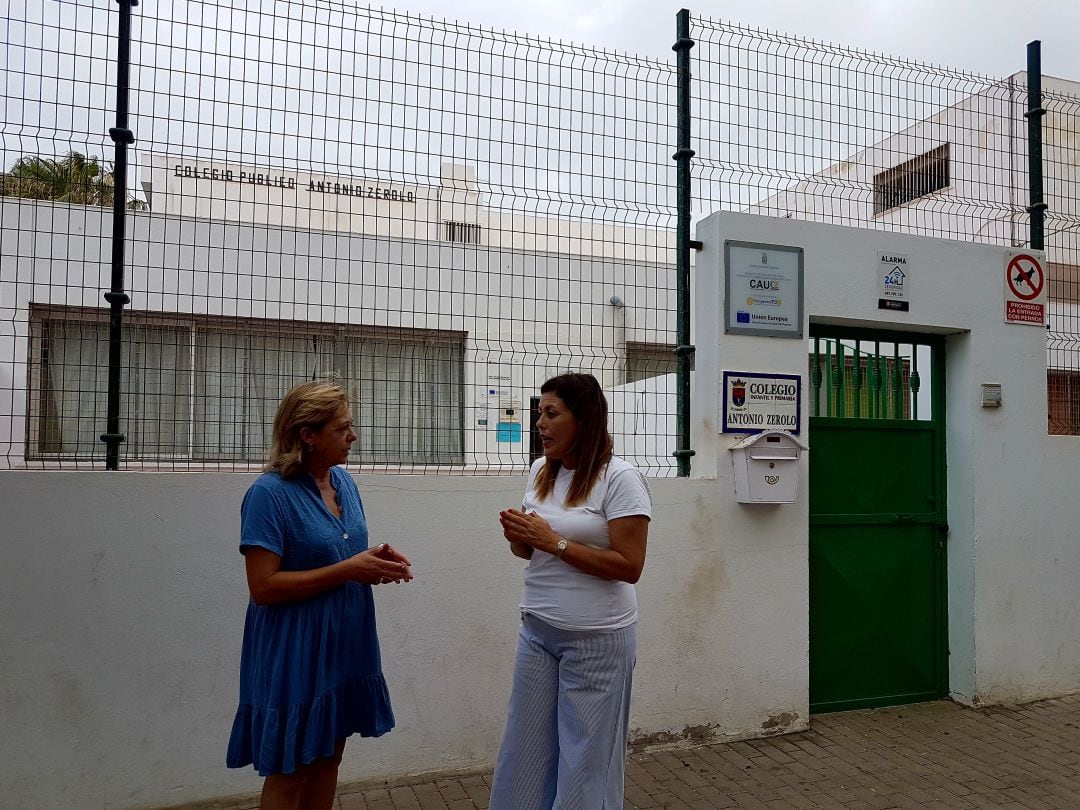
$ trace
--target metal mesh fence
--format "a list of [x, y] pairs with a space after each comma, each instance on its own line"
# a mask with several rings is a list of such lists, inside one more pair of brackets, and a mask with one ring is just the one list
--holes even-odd
[[1022, 79], [1001, 80], [697, 18], [693, 19], [695, 102], [695, 200], [702, 214], [721, 207], [848, 226], [920, 233], [930, 236], [1022, 244], [1027, 236], [1025, 85]]
[[[591, 372], [608, 392], [616, 450], [653, 475], [673, 475], [674, 372], [674, 69], [663, 62], [342, 3], [263, 2], [236, 4], [208, 1], [136, 6], [132, 22], [130, 124], [137, 141], [130, 152], [127, 271], [121, 368], [120, 467], [131, 469], [250, 469], [264, 461], [274, 409], [282, 394], [296, 382], [329, 376], [349, 387], [360, 438], [352, 458], [359, 470], [522, 473], [538, 450], [530, 438], [532, 404], [544, 379], [564, 371]], [[103, 465], [108, 352], [113, 177], [109, 136], [116, 103], [117, 12], [113, 0], [9, 4], [5, 28], [5, 114], [0, 129], [3, 275], [0, 279], [0, 466], [96, 468]]]
[[[121, 466], [137, 469], [251, 469], [264, 459], [273, 411], [283, 391], [303, 380], [332, 376], [349, 388], [361, 437], [353, 461], [360, 470], [521, 473], [537, 451], [531, 415], [540, 382], [559, 371], [591, 371], [607, 390], [617, 451], [653, 475], [674, 475], [676, 401], [675, 143], [676, 73], [672, 63], [351, 5], [264, 0], [244, 6], [208, 1], [135, 8], [131, 41], [131, 127], [135, 135], [128, 176], [126, 309], [121, 357]], [[723, 209], [1014, 246], [1028, 242], [1026, 76], [996, 79], [692, 17], [693, 216]], [[70, 0], [49, 5], [11, 0], [4, 28], [4, 114], [0, 132], [0, 466], [97, 468], [103, 465], [109, 330], [108, 290], [115, 181], [109, 128], [116, 110], [117, 14], [112, 0]], [[1080, 260], [1076, 133], [1080, 128], [1080, 86], [1048, 78], [1045, 84], [1046, 245], [1050, 263], [1048, 374], [1050, 432], [1080, 434]]]
[[[693, 17], [694, 128], [694, 213], [700, 216], [722, 208], [857, 227], [1019, 247], [1029, 243], [1028, 198], [1027, 78], [1024, 73], [997, 79]], [[1048, 380], [1050, 433], [1080, 434], [1080, 202], [1077, 133], [1080, 129], [1080, 84], [1044, 78], [1044, 169], [1047, 210], [1045, 243], [1049, 266]]]
[[1043, 118], [1043, 155], [1045, 196], [1048, 206], [1045, 223], [1045, 242], [1049, 266], [1048, 381], [1049, 425], [1051, 433], [1080, 435], [1080, 83], [1044, 79], [1043, 108], [1048, 112]]

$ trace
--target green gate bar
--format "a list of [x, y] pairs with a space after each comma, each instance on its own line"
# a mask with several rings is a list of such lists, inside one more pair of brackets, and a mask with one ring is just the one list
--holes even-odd
[[813, 415], [816, 417], [821, 415], [820, 410], [820, 395], [822, 380], [820, 349], [820, 342], [818, 338], [814, 338], [814, 347], [813, 364], [811, 374], [811, 381], [813, 396]]
[[893, 369], [893, 383], [894, 419], [899, 420], [903, 419], [903, 396], [902, 373], [902, 364], [899, 352], [899, 345], [894, 342]]
[[[926, 343], [891, 340], [892, 350], [882, 351], [882, 340], [876, 339], [864, 351], [861, 338], [846, 339], [818, 336], [812, 337], [809, 365], [813, 417], [825, 417], [902, 421], [919, 420], [919, 396], [922, 391], [922, 376], [919, 367], [919, 352], [933, 347]], [[865, 408], [863, 402], [864, 393], [866, 397]]]
[[861, 395], [863, 376], [861, 372], [860, 341], [856, 339], [854, 350], [853, 367], [851, 376], [853, 392], [853, 418], [861, 418]]

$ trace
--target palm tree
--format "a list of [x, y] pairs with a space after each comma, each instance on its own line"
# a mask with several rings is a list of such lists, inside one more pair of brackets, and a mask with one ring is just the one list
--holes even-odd
[[[14, 196], [35, 199], [108, 207], [113, 204], [115, 185], [115, 171], [111, 168], [103, 170], [96, 157], [88, 157], [76, 151], [70, 151], [65, 157], [56, 159], [37, 156], [21, 157], [7, 174], [0, 174], [0, 196]], [[146, 208], [145, 202], [133, 198], [127, 205], [131, 208]]]

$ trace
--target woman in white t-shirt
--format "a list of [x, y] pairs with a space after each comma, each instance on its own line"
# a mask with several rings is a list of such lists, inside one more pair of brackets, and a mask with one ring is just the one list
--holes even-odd
[[652, 500], [644, 477], [630, 463], [612, 455], [613, 443], [607, 429], [607, 403], [597, 380], [589, 374], [564, 374], [542, 385], [538, 428], [545, 454], [533, 464], [522, 508], [500, 512], [500, 522], [513, 554], [530, 561], [524, 573], [522, 616], [508, 720], [495, 771], [490, 810], [597, 810], [622, 808], [630, 694], [636, 654], [637, 601], [634, 585], [643, 571]]

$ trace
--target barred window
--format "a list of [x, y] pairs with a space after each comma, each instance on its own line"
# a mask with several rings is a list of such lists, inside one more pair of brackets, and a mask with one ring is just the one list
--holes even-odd
[[949, 144], [945, 143], [938, 147], [874, 176], [874, 215], [903, 205], [950, 185], [950, 155]]
[[1059, 435], [1080, 435], [1080, 371], [1063, 369], [1048, 369], [1048, 411], [1049, 433]]
[[[270, 321], [206, 316], [160, 316], [131, 312], [125, 314], [122, 348], [121, 456], [133, 460], [188, 459], [192, 461], [260, 463], [266, 459], [276, 405], [289, 387], [314, 377], [333, 377], [349, 390], [359, 437], [353, 458], [359, 463], [420, 464], [461, 464], [464, 458], [464, 333], [440, 331]], [[65, 307], [33, 307], [31, 315], [31, 387], [27, 450], [28, 459], [96, 459], [104, 456], [104, 446], [98, 438], [105, 428], [108, 364], [108, 311]]]
[[481, 245], [481, 228], [480, 224], [451, 221], [444, 221], [444, 237], [446, 241], [466, 244]]

